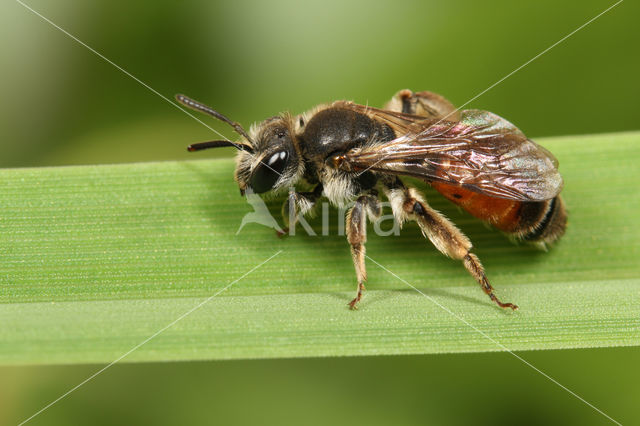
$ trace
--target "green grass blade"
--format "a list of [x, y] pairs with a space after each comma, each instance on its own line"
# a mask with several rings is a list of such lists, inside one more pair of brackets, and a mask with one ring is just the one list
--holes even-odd
[[[426, 193], [432, 205], [452, 218], [471, 238], [501, 299], [517, 303], [521, 309], [512, 313], [497, 309], [457, 262], [442, 257], [410, 223], [399, 236], [379, 237], [370, 233], [367, 255], [453, 312], [453, 316], [370, 261], [367, 295], [356, 313], [346, 307], [355, 290], [355, 277], [345, 237], [339, 236], [335, 210], [328, 236], [307, 236], [301, 229], [296, 236], [279, 240], [269, 228], [249, 223], [236, 235], [242, 216], [253, 209], [239, 195], [232, 178], [232, 160], [206, 160], [102, 166], [1, 170], [0, 179], [0, 364], [111, 362], [277, 252], [282, 253], [126, 357], [128, 361], [463, 352], [502, 350], [492, 339], [513, 350], [640, 345], [640, 194], [637, 183], [640, 178], [640, 132], [630, 133], [556, 138], [540, 141], [559, 158], [565, 182], [564, 196], [570, 213], [570, 226], [562, 242], [548, 253], [509, 243], [503, 236], [460, 211], [429, 189]], [[323, 228], [319, 218], [311, 223], [318, 234]], [[280, 199], [269, 204], [277, 212]], [[486, 337], [462, 321], [460, 317], [484, 333]]]

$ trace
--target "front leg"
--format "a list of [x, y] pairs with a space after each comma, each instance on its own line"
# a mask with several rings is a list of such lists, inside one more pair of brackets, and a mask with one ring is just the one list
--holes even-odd
[[287, 199], [283, 204], [282, 209], [282, 216], [286, 227], [281, 231], [276, 231], [279, 237], [281, 237], [294, 230], [299, 216], [307, 214], [315, 205], [315, 204], [322, 194], [323, 188], [322, 184], [318, 184], [312, 191], [306, 192], [297, 192], [292, 187], [290, 190]]
[[381, 212], [381, 206], [376, 193], [372, 192], [371, 194], [363, 195], [356, 200], [354, 205], [347, 214], [346, 219], [346, 225], [347, 239], [351, 246], [351, 253], [357, 277], [357, 290], [356, 297], [349, 303], [350, 309], [357, 309], [357, 303], [361, 300], [363, 292], [365, 289], [364, 283], [367, 279], [365, 263], [366, 223], [367, 215], [372, 222], [379, 217]]

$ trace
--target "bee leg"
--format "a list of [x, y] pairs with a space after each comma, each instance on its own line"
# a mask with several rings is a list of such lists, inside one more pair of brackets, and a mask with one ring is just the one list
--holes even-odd
[[517, 305], [510, 303], [503, 303], [495, 296], [494, 291], [487, 278], [484, 269], [477, 256], [470, 252], [472, 245], [469, 239], [450, 221], [443, 215], [430, 207], [415, 188], [397, 187], [388, 189], [387, 195], [394, 209], [394, 213], [401, 223], [408, 219], [416, 221], [424, 234], [440, 252], [451, 258], [462, 261], [464, 266], [480, 285], [483, 290], [499, 307], [517, 309]]
[[373, 194], [360, 196], [347, 214], [346, 219], [346, 226], [347, 238], [351, 248], [351, 253], [356, 273], [357, 281], [358, 282], [356, 296], [349, 304], [350, 309], [357, 309], [357, 305], [360, 300], [365, 289], [364, 283], [367, 279], [365, 263], [366, 223], [367, 215], [372, 221], [381, 215], [381, 206], [376, 194], [372, 193]]
[[443, 97], [433, 92], [425, 91], [415, 93], [408, 89], [404, 89], [396, 93], [389, 102], [385, 105], [384, 109], [392, 111], [416, 115], [428, 118], [446, 119], [447, 121], [456, 122], [460, 119], [458, 111], [453, 104]]
[[285, 226], [283, 230], [275, 232], [279, 237], [283, 237], [284, 235], [288, 234], [290, 229], [295, 229], [299, 215], [303, 215], [303, 216], [313, 209], [317, 200], [321, 196], [323, 188], [321, 184], [318, 184], [312, 191], [306, 192], [296, 192], [292, 187], [290, 190], [287, 199], [283, 204], [281, 212]]

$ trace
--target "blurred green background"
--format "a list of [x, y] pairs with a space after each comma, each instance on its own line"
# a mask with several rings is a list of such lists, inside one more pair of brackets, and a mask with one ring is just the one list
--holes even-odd
[[[91, 2], [30, 0], [27, 4], [168, 98], [180, 92], [201, 100], [247, 126], [286, 109], [298, 113], [320, 103], [344, 98], [379, 107], [398, 89], [433, 90], [461, 105], [614, 3], [610, 1], [559, 2], [555, 1], [335, 1], [313, 2], [185, 1]], [[36, 424], [263, 424], [327, 424], [364, 422], [376, 424], [608, 424], [606, 419], [506, 353], [469, 355], [117, 365], [32, 421]], [[0, 168], [186, 159], [186, 144], [218, 136], [15, 1], [0, 4], [1, 57]], [[627, 0], [468, 105], [498, 113], [519, 126], [529, 137], [638, 130], [640, 56], [639, 3]], [[640, 418], [635, 403], [640, 400], [639, 349], [614, 349], [525, 353], [524, 357], [622, 423], [637, 423]], [[0, 367], [0, 424], [13, 424], [27, 417], [97, 370], [100, 366]], [[234, 137], [227, 127], [202, 118], [223, 134]], [[201, 155], [233, 155], [232, 148]]]

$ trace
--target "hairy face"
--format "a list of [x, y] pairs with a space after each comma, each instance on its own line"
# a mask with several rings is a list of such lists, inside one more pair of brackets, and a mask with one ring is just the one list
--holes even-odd
[[249, 130], [253, 144], [253, 152], [240, 151], [237, 158], [236, 179], [242, 193], [249, 188], [255, 193], [263, 193], [280, 189], [288, 186], [294, 183], [302, 176], [304, 164], [300, 157], [294, 141], [295, 136], [292, 129], [291, 120], [288, 116], [270, 118]]

